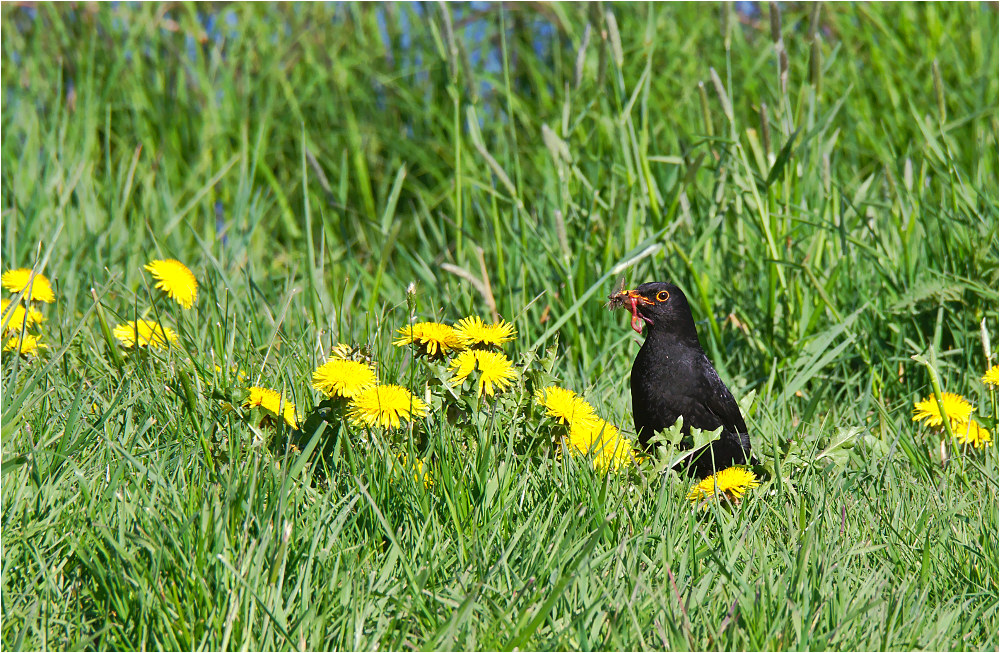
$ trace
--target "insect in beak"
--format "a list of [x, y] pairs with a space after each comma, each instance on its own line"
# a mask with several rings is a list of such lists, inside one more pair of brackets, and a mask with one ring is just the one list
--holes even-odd
[[652, 302], [635, 291], [624, 289], [624, 276], [620, 281], [615, 291], [608, 296], [608, 302], [607, 307], [611, 310], [624, 307], [628, 308], [632, 314], [631, 323], [631, 328], [641, 335], [644, 322], [652, 324], [652, 320], [639, 313], [638, 306], [652, 304]]

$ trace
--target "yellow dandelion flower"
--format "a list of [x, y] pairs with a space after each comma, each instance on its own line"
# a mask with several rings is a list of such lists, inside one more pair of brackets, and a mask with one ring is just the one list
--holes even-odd
[[547, 414], [557, 419], [562, 423], [570, 425], [578, 421], [595, 422], [599, 419], [591, 405], [573, 391], [556, 386], [550, 386], [537, 391], [535, 395], [536, 403], [544, 408]]
[[421, 353], [431, 356], [444, 355], [447, 350], [461, 350], [463, 347], [454, 328], [450, 326], [434, 322], [421, 322], [401, 327], [397, 331], [400, 337], [393, 342], [395, 346], [400, 347], [412, 344], [416, 344]]
[[42, 301], [48, 303], [54, 302], [55, 298], [50, 282], [45, 276], [39, 273], [32, 278], [32, 270], [27, 268], [22, 268], [4, 272], [0, 280], [3, 287], [12, 293], [18, 293], [31, 286], [30, 294], [25, 292], [25, 300], [30, 301]]
[[460, 384], [475, 370], [478, 360], [475, 354], [477, 352], [469, 350], [461, 352], [450, 362], [449, 367], [453, 374], [451, 383], [456, 386]]
[[157, 281], [155, 287], [163, 291], [185, 309], [191, 309], [197, 297], [198, 282], [189, 268], [179, 261], [172, 259], [165, 260], [154, 260], [149, 263], [145, 267]]
[[697, 503], [715, 496], [733, 501], [737, 503], [748, 490], [760, 486], [756, 476], [752, 471], [738, 467], [731, 467], [704, 479], [692, 488], [686, 497], [693, 503]]
[[517, 374], [512, 362], [502, 353], [482, 350], [468, 350], [462, 352], [455, 357], [449, 365], [449, 369], [453, 370], [452, 385], [456, 386], [461, 384], [478, 365], [479, 372], [478, 387], [478, 394], [480, 395], [485, 391], [488, 396], [494, 396], [495, 390], [504, 391], [511, 385]]
[[498, 323], [487, 325], [477, 315], [461, 319], [454, 327], [462, 346], [472, 348], [478, 348], [500, 347], [505, 343], [513, 340], [516, 333], [513, 325], [501, 319]]
[[243, 404], [244, 407], [255, 408], [261, 408], [274, 417], [280, 416], [289, 427], [297, 429], [297, 421], [295, 404], [284, 399], [281, 393], [271, 389], [253, 386], [249, 388], [249, 395]]
[[353, 399], [348, 410], [348, 417], [354, 425], [380, 426], [398, 428], [403, 420], [409, 420], [427, 415], [428, 407], [426, 403], [414, 395], [406, 388], [395, 385], [376, 385], [365, 390]]
[[631, 440], [624, 438], [620, 438], [612, 442], [604, 442], [600, 451], [595, 453], [594, 458], [594, 467], [600, 471], [606, 471], [609, 469], [613, 471], [617, 471], [629, 463], [633, 460], [632, 454], [633, 446]]
[[9, 339], [5, 344], [3, 349], [6, 353], [15, 351], [23, 356], [37, 356], [42, 348], [48, 348], [45, 344], [40, 342], [38, 336], [30, 334], [23, 334], [23, 336], [16, 336]]
[[610, 469], [617, 470], [631, 461], [632, 442], [622, 436], [618, 428], [599, 417], [594, 419], [578, 419], [570, 423], [569, 433], [565, 439], [567, 450], [573, 455], [590, 455], [595, 468], [602, 471]]
[[509, 388], [517, 377], [517, 373], [511, 361], [503, 353], [486, 351], [478, 351], [476, 357], [478, 361], [479, 373], [478, 392], [481, 396], [484, 390], [490, 397], [494, 396], [494, 387], [501, 392]]
[[[946, 417], [953, 422], [958, 422], [963, 424], [968, 422], [972, 411], [972, 405], [960, 395], [942, 392], [942, 400]], [[928, 426], [941, 426], [943, 422], [935, 396], [931, 396], [915, 403], [912, 421], [925, 421]]]
[[588, 454], [596, 444], [601, 443], [603, 431], [608, 428], [615, 428], [602, 419], [597, 418], [593, 420], [576, 420], [570, 423], [570, 428], [565, 440], [566, 447], [572, 454]]
[[29, 328], [35, 324], [39, 324], [45, 320], [44, 315], [37, 309], [29, 305], [27, 309], [19, 303], [15, 305], [11, 308], [11, 301], [5, 297], [0, 300], [0, 320], [4, 325], [3, 329], [4, 333], [13, 332], [19, 333], [24, 329]]
[[366, 389], [377, 384], [377, 378], [375, 373], [369, 365], [361, 362], [336, 358], [332, 358], [314, 371], [312, 382], [313, 387], [330, 397], [337, 397], [354, 398]]
[[952, 422], [952, 432], [957, 441], [961, 444], [970, 444], [977, 448], [981, 448], [985, 446], [992, 446], [992, 437], [989, 431], [973, 419], [966, 423]]
[[114, 328], [113, 335], [125, 348], [144, 347], [150, 347], [158, 349], [166, 349], [170, 343], [175, 343], [178, 339], [177, 334], [169, 327], [161, 325], [154, 321], [141, 319], [136, 321], [129, 321]]
[[994, 364], [981, 378], [981, 380], [985, 385], [996, 386], [1000, 385], [1000, 366]]

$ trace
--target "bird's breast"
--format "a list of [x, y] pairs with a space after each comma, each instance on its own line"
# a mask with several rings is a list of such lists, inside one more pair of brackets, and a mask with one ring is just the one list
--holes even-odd
[[634, 417], [637, 430], [641, 427], [658, 431], [671, 426], [679, 417], [684, 416], [685, 431], [690, 426], [705, 430], [715, 429], [722, 423], [707, 406], [712, 400], [706, 394], [713, 391], [711, 379], [717, 376], [701, 347], [689, 343], [648, 338], [638, 353], [633, 365], [630, 382]]
[[656, 388], [669, 388], [681, 392], [693, 389], [693, 385], [702, 373], [699, 363], [704, 354], [700, 351], [664, 346], [651, 346], [648, 339], [638, 353], [632, 368], [632, 384], [634, 388], [638, 382], [641, 387]]

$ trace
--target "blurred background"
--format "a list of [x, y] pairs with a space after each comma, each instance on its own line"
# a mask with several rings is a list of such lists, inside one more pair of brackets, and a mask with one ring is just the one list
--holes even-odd
[[[778, 388], [803, 414], [862, 395], [900, 399], [927, 380], [907, 381], [912, 356], [934, 344], [954, 373], [982, 367], [981, 320], [995, 333], [997, 308], [997, 16], [995, 4], [740, 4], [389, 3], [245, 4], [4, 4], [3, 9], [3, 266], [27, 266], [56, 239], [46, 270], [68, 297], [66, 312], [83, 310], [85, 290], [122, 270], [118, 291], [134, 289], [151, 251], [219, 270], [237, 302], [275, 304], [299, 289], [283, 328], [291, 333], [315, 324], [321, 342], [372, 339], [382, 319], [406, 320], [405, 291], [415, 283], [418, 315], [455, 319], [476, 311], [516, 320], [522, 349], [561, 341], [570, 375], [585, 384], [628, 371], [627, 319], [602, 310], [603, 299], [622, 276], [630, 284], [665, 278], [681, 285], [692, 303], [704, 343], [726, 379], [740, 386]], [[600, 390], [618, 405], [621, 383]]]

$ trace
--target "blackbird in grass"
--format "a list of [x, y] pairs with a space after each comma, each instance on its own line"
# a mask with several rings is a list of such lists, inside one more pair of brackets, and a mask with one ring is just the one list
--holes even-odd
[[627, 307], [632, 313], [631, 326], [639, 334], [648, 325], [644, 342], [635, 359], [631, 373], [632, 404], [635, 430], [644, 449], [654, 434], [673, 425], [679, 417], [683, 418], [682, 434], [688, 435], [691, 427], [707, 431], [722, 428], [720, 438], [692, 455], [689, 471], [701, 478], [736, 464], [755, 463], [745, 422], [737, 403], [702, 349], [688, 302], [681, 289], [668, 282], [643, 283], [634, 290], [621, 290], [609, 296], [609, 308]]

